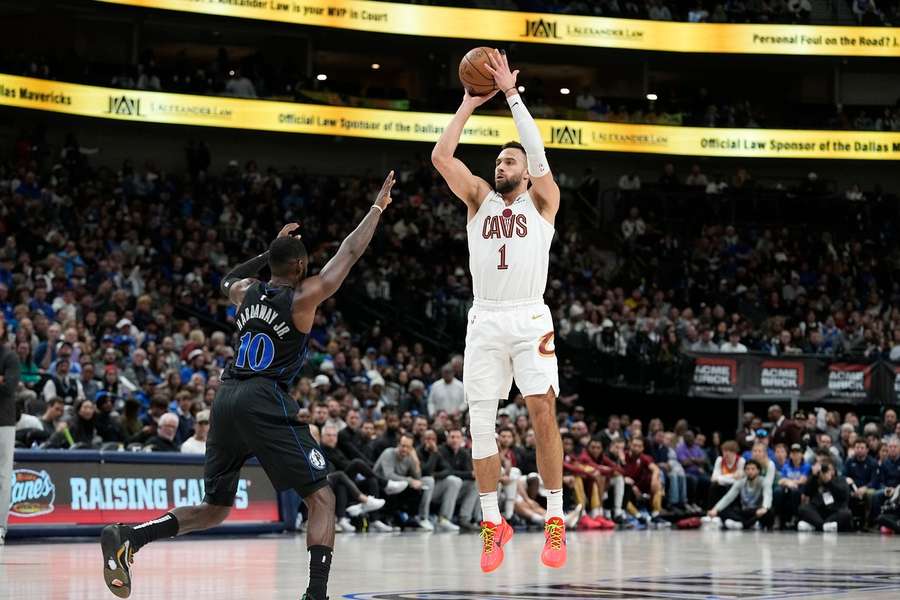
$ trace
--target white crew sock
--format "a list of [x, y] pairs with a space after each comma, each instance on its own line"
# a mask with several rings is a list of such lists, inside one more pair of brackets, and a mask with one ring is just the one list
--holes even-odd
[[562, 489], [558, 489], [554, 490], [547, 490], [547, 506], [546, 519], [548, 520], [554, 517], [558, 517], [564, 520], [565, 518], [563, 510], [563, 496]]
[[496, 524], [500, 524], [502, 519], [498, 504], [498, 494], [495, 490], [494, 492], [484, 493], [480, 494], [480, 502], [484, 521]]

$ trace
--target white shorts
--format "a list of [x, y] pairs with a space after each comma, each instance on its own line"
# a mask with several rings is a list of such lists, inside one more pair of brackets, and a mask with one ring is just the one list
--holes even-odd
[[467, 401], [507, 399], [514, 379], [523, 396], [544, 395], [551, 388], [559, 395], [558, 371], [554, 343], [554, 328], [550, 309], [540, 300], [510, 305], [480, 302], [476, 300], [475, 305], [469, 310], [464, 359], [464, 384]]

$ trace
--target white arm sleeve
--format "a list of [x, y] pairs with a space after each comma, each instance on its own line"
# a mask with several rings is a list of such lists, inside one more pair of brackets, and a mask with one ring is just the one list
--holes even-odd
[[528, 111], [520, 95], [517, 94], [507, 98], [508, 103], [520, 138], [520, 142], [524, 148], [527, 156], [528, 172], [533, 177], [541, 177], [549, 173], [550, 169], [546, 157], [543, 142], [538, 128], [533, 118]]

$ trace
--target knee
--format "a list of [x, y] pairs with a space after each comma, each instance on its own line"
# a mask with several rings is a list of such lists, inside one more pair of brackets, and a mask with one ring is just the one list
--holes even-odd
[[422, 482], [424, 487], [427, 487], [433, 489], [435, 485], [435, 479], [431, 476], [423, 476], [421, 479]]
[[458, 490], [462, 487], [463, 481], [459, 476], [451, 475], [446, 478], [447, 483], [450, 487]]

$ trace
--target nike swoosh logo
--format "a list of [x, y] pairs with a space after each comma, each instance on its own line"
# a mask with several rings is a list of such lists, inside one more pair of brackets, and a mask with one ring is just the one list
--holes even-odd
[[533, 315], [532, 318], [533, 320], [541, 318], [543, 316], [540, 314], [536, 315]]

